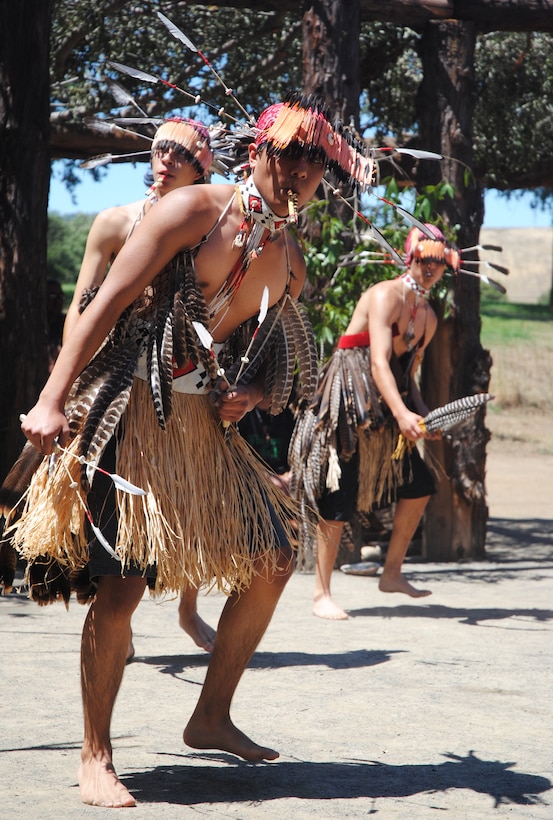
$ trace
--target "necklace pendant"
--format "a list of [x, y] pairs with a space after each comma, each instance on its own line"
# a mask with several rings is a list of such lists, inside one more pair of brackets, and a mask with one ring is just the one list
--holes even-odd
[[241, 228], [235, 237], [232, 244], [232, 249], [236, 248], [241, 249], [243, 248], [246, 240], [247, 233], [245, 229]]

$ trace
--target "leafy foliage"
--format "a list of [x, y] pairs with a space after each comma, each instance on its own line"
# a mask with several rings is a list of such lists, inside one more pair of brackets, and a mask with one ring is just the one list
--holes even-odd
[[[247, 109], [255, 113], [283, 96], [289, 88], [299, 86], [301, 58], [301, 17], [288, 15], [278, 11], [260, 13], [253, 9], [239, 10], [193, 5], [175, 0], [58, 0], [55, 7], [52, 34], [53, 105], [62, 119], [79, 119], [85, 116], [113, 110], [115, 101], [104, 79], [110, 78], [124, 85], [148, 115], [157, 116], [186, 109], [186, 115], [208, 120], [215, 120], [217, 108], [224, 105], [233, 116], [244, 119], [226, 97], [224, 90], [204, 63], [201, 57], [173, 38], [155, 14], [158, 10], [175, 23], [206, 56]], [[202, 104], [196, 105], [177, 91], [161, 83], [146, 83], [116, 72], [106, 64], [109, 59], [157, 76], [202, 97], [215, 106], [215, 114]]]
[[72, 216], [61, 216], [56, 213], [50, 213], [48, 219], [48, 237], [47, 270], [48, 277], [56, 279], [62, 283], [76, 283], [87, 238], [94, 216], [92, 215], [79, 213]]
[[391, 24], [374, 23], [363, 25], [360, 34], [361, 62], [361, 83], [364, 90], [361, 105], [361, 129], [368, 131], [376, 144], [381, 144], [390, 136], [403, 143], [408, 135], [416, 132], [415, 100], [418, 87], [422, 79], [422, 69], [416, 48], [418, 36], [414, 31]]
[[518, 175], [535, 174], [532, 168], [553, 150], [553, 123], [551, 108], [551, 99], [553, 91], [553, 35], [535, 32], [490, 34], [479, 37], [476, 54], [476, 92], [478, 101], [474, 121], [474, 144], [477, 164], [485, 169], [484, 183], [490, 187], [509, 188], [515, 170]]
[[[261, 11], [255, 7], [242, 9], [190, 4], [181, 0], [56, 0], [52, 32], [52, 114], [54, 122], [77, 123], [84, 117], [104, 113], [137, 114], [132, 107], [123, 110], [114, 100], [105, 79], [109, 77], [125, 86], [148, 115], [159, 116], [171, 112], [213, 121], [221, 105], [233, 116], [242, 117], [197, 53], [193, 53], [169, 34], [155, 13], [160, 10], [179, 27], [206, 56], [248, 111], [254, 114], [301, 85], [302, 43], [302, 5], [295, 12]], [[553, 77], [553, 35], [546, 33], [505, 33], [479, 34], [476, 53], [475, 88], [477, 103], [474, 126], [475, 168], [487, 187], [505, 189], [537, 186], [537, 201], [548, 200], [550, 188], [540, 186], [540, 173], [553, 155], [553, 127], [550, 106]], [[402, 144], [418, 135], [414, 101], [423, 74], [418, 53], [420, 35], [411, 29], [390, 23], [363, 23], [360, 32], [361, 60], [361, 131], [376, 144], [392, 139]], [[106, 60], [113, 60], [151, 73], [197, 94], [209, 104], [190, 105], [190, 100], [160, 82], [153, 84], [131, 79], [108, 68]]]

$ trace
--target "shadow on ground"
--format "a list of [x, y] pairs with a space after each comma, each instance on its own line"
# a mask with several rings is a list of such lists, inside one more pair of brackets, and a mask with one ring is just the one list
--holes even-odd
[[401, 605], [393, 607], [373, 607], [347, 611], [351, 617], [365, 617], [370, 616], [382, 618], [391, 618], [404, 617], [424, 619], [452, 619], [464, 624], [477, 626], [493, 621], [505, 621], [509, 619], [518, 620], [518, 627], [524, 630], [524, 622], [541, 623], [547, 623], [553, 620], [553, 609], [523, 608], [514, 607], [509, 609], [489, 608], [469, 608], [449, 607], [441, 605], [428, 605], [424, 606], [408, 605]]
[[[368, 668], [388, 661], [396, 654], [400, 654], [403, 650], [357, 650], [334, 653], [272, 652], [257, 651], [251, 660], [247, 668], [256, 669], [272, 669], [314, 666], [335, 669]], [[161, 673], [180, 677], [186, 669], [201, 667], [207, 667], [210, 657], [207, 653], [199, 653], [195, 655], [135, 656], [133, 663], [142, 663], [158, 667]]]
[[486, 552], [488, 559], [496, 562], [525, 561], [553, 561], [553, 519], [510, 519], [490, 518], [487, 525]]
[[464, 756], [445, 752], [443, 763], [415, 765], [389, 765], [374, 761], [356, 761], [336, 763], [301, 761], [283, 761], [273, 764], [252, 764], [221, 753], [188, 755], [200, 760], [229, 762], [229, 767], [204, 769], [200, 777], [198, 765], [187, 765], [184, 755], [182, 763], [158, 766], [150, 770], [126, 774], [121, 779], [135, 796], [150, 803], [167, 803], [184, 805], [246, 802], [250, 804], [294, 797], [306, 800], [318, 800], [369, 798], [400, 798], [425, 793], [439, 793], [454, 789], [463, 789], [490, 796], [495, 807], [508, 804], [523, 805], [549, 805], [541, 795], [551, 789], [551, 781], [545, 777], [513, 771], [514, 762], [481, 760], [471, 750]]

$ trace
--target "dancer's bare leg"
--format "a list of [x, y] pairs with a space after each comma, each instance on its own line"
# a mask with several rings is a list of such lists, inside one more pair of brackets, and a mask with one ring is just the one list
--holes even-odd
[[199, 616], [197, 608], [197, 603], [198, 591], [192, 587], [187, 587], [182, 591], [178, 610], [180, 627], [190, 636], [197, 646], [209, 652], [213, 651], [216, 633], [214, 629]]
[[431, 595], [431, 590], [420, 590], [412, 586], [403, 576], [401, 572], [403, 562], [410, 542], [413, 537], [430, 496], [426, 496], [418, 499], [400, 499], [397, 503], [394, 518], [393, 527], [383, 571], [379, 581], [379, 589], [383, 592], [396, 592], [403, 593], [416, 598]]
[[143, 577], [117, 577], [100, 577], [95, 599], [90, 607], [83, 630], [81, 650], [81, 676], [84, 716], [84, 738], [78, 777], [83, 802], [91, 805], [117, 808], [134, 806], [137, 802], [117, 777], [113, 766], [110, 733], [111, 716], [124, 671], [128, 644], [131, 617], [144, 592], [146, 581]]
[[202, 691], [196, 707], [183, 733], [184, 743], [196, 749], [216, 749], [229, 752], [251, 761], [272, 760], [280, 756], [276, 750], [256, 744], [233, 724], [230, 717], [231, 702], [240, 679], [254, 651], [267, 628], [284, 587], [293, 570], [293, 556], [291, 550], [282, 549], [280, 553], [279, 572], [271, 577], [255, 575], [249, 587], [238, 595], [233, 593], [226, 602], [218, 626], [215, 644]]
[[344, 620], [349, 618], [346, 612], [336, 605], [332, 599], [330, 589], [331, 576], [333, 571], [344, 526], [344, 521], [321, 520], [317, 528], [317, 555], [315, 581], [315, 585], [313, 597], [313, 614], [319, 617], [334, 620]]

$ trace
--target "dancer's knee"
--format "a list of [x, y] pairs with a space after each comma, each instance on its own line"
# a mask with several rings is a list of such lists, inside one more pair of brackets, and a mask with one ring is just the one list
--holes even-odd
[[146, 580], [140, 576], [125, 577], [115, 576], [101, 576], [98, 580], [98, 587], [96, 595], [96, 605], [104, 611], [109, 610], [111, 618], [124, 620], [129, 619], [141, 600], [146, 586]]

